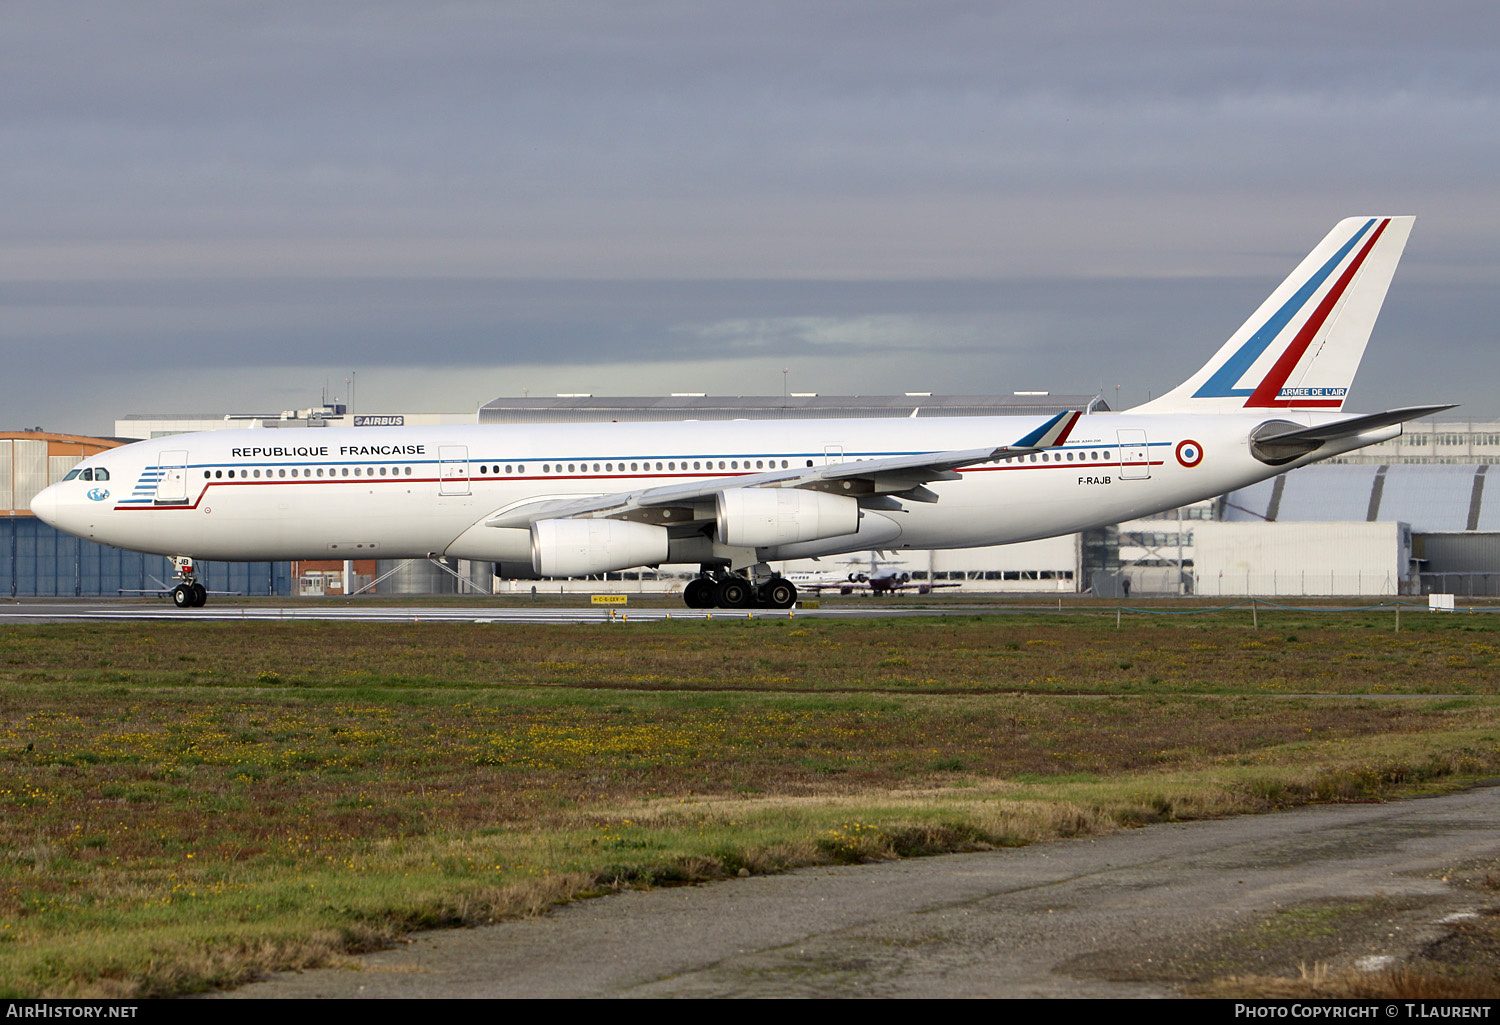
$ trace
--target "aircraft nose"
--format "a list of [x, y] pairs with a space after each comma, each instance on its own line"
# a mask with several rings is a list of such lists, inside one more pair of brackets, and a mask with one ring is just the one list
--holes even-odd
[[41, 520], [51, 526], [57, 526], [58, 510], [58, 503], [57, 486], [53, 485], [45, 488], [33, 498], [30, 504], [31, 511]]

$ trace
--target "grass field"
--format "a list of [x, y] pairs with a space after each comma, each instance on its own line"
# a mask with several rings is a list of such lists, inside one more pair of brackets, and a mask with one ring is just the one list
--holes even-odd
[[0, 995], [163, 995], [234, 983], [267, 969], [327, 962], [417, 927], [489, 921], [613, 887], [1007, 844], [1159, 821], [1446, 785], [1500, 771], [1499, 622], [1488, 616], [1407, 615], [1396, 634], [1390, 614], [1260, 613], [1258, 630], [1243, 613], [1143, 619], [1009, 615], [835, 622], [810, 618], [592, 626], [120, 623], [0, 628]]

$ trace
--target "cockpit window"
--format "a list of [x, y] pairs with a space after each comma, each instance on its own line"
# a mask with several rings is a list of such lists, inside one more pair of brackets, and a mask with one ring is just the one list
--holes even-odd
[[92, 467], [81, 470], [80, 479], [87, 481], [91, 481], [94, 479]]
[[106, 481], [110, 479], [109, 471], [101, 466], [94, 469], [94, 481]]
[[67, 473], [63, 479], [65, 481], [71, 480], [77, 478], [81, 472], [78, 468], [74, 468]]

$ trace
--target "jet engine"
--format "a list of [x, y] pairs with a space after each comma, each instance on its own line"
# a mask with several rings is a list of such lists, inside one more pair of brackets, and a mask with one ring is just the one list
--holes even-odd
[[583, 576], [664, 562], [668, 553], [668, 532], [664, 527], [614, 519], [549, 519], [534, 522], [531, 526], [532, 563], [535, 571], [544, 577]]
[[722, 544], [739, 547], [765, 547], [808, 541], [854, 533], [859, 527], [860, 512], [857, 500], [851, 497], [797, 489], [739, 488], [719, 492], [717, 498], [717, 538]]

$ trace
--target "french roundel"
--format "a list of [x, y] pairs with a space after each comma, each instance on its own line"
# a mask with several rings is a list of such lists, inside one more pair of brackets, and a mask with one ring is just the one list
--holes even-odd
[[1194, 440], [1186, 439], [1177, 444], [1175, 451], [1175, 456], [1178, 462], [1184, 467], [1191, 468], [1196, 466], [1202, 461], [1203, 455], [1202, 446]]

